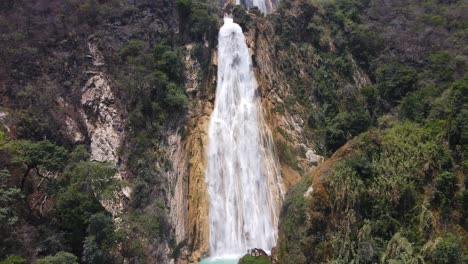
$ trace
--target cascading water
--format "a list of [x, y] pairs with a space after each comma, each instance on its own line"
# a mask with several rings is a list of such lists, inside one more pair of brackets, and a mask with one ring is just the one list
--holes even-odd
[[244, 8], [248, 10], [255, 6], [258, 7], [261, 12], [265, 14], [268, 14], [274, 11], [277, 6], [277, 0], [236, 0], [236, 4], [244, 6]]
[[273, 148], [271, 133], [265, 123], [250, 56], [241, 27], [230, 18], [224, 18], [224, 24], [219, 31], [218, 52], [218, 70], [215, 106], [210, 121], [208, 137], [206, 180], [209, 197], [209, 215], [210, 255], [214, 257], [245, 254], [249, 248], [261, 248], [269, 252], [276, 242], [279, 207], [283, 196], [282, 184]]

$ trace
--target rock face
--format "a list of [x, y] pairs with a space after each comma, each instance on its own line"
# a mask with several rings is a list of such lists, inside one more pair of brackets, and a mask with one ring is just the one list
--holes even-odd
[[[291, 94], [288, 79], [283, 70], [278, 67], [278, 55], [273, 53], [274, 49], [271, 45], [275, 36], [273, 26], [270, 21], [258, 18], [251, 14], [254, 21], [246, 32], [246, 37], [248, 45], [254, 58], [255, 68], [261, 96], [264, 111], [269, 126], [273, 132], [274, 136], [274, 140], [278, 146], [279, 141], [294, 149], [300, 149], [305, 154], [301, 157], [297, 157], [297, 167], [293, 167], [292, 164], [288, 164], [283, 160], [281, 160], [281, 169], [285, 185], [288, 188], [298, 181], [301, 173], [306, 173], [310, 171], [324, 159], [321, 156], [316, 154], [315, 147], [312, 143], [310, 138], [303, 129], [305, 122], [301, 114], [303, 114], [303, 107], [297, 103], [293, 106], [297, 113], [292, 113], [287, 109], [285, 99]], [[297, 65], [299, 71], [302, 65]]]
[[[117, 167], [116, 178], [122, 180], [126, 174], [124, 166], [120, 160], [119, 151], [124, 138], [123, 128], [122, 105], [119, 100], [114, 94], [112, 90], [110, 81], [103, 72], [97, 71], [88, 71], [85, 74], [90, 76], [83, 87], [80, 101], [82, 109], [78, 111], [80, 113], [85, 125], [90, 144], [90, 148], [91, 160], [102, 162], [108, 162]], [[117, 221], [124, 210], [126, 200], [130, 197], [131, 191], [130, 187], [125, 187], [114, 195], [119, 199], [106, 200], [101, 202], [106, 209], [111, 212]], [[99, 51], [98, 46], [91, 41], [88, 41], [88, 47], [91, 55], [93, 68], [97, 69], [105, 64], [103, 56]], [[75, 140], [81, 139], [80, 134], [75, 132]], [[69, 122], [69, 129], [76, 126], [73, 122]]]
[[107, 161], [117, 165], [118, 159], [118, 151], [123, 137], [122, 120], [118, 110], [116, 99], [112, 92], [109, 82], [106, 78], [103, 73], [97, 72], [90, 72], [91, 76], [86, 83], [81, 99], [81, 103], [84, 109], [83, 116], [91, 143], [91, 159], [98, 161]]
[[[190, 100], [190, 104], [184, 123], [176, 130], [168, 136], [168, 148], [169, 158], [173, 164], [173, 168], [170, 174], [172, 193], [170, 213], [172, 224], [174, 228], [176, 242], [181, 249], [178, 261], [182, 263], [190, 262], [199, 260], [208, 250], [208, 203], [205, 185], [205, 171], [207, 134], [209, 119], [213, 106], [212, 102], [214, 94], [212, 88], [214, 84], [213, 74], [209, 74], [207, 81], [202, 82], [202, 74], [200, 64], [193, 56], [193, 45], [186, 45], [185, 50], [185, 88]], [[211, 73], [216, 66], [212, 63], [209, 67]], [[213, 52], [211, 57], [217, 56]]]

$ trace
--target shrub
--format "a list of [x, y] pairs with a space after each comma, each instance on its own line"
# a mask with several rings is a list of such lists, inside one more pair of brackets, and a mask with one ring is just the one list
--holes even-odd
[[423, 21], [424, 21], [429, 24], [433, 26], [446, 26], [447, 24], [447, 20], [444, 18], [438, 15], [432, 14], [425, 14], [423, 17]]
[[177, 0], [176, 3], [178, 13], [181, 20], [186, 20], [190, 15], [192, 11], [192, 8], [193, 4], [192, 0]]
[[286, 143], [282, 141], [278, 141], [278, 152], [280, 160], [284, 162], [289, 166], [294, 169], [298, 170], [299, 169], [298, 162], [296, 156], [295, 150], [290, 146]]
[[417, 74], [416, 70], [410, 67], [396, 63], [386, 64], [388, 65], [381, 66], [377, 69], [376, 74], [377, 87], [382, 98], [392, 103], [393, 103], [400, 99], [404, 96], [410, 91], [414, 90], [417, 80]]
[[17, 209], [15, 208], [23, 196], [19, 188], [11, 187], [8, 185], [8, 181], [11, 175], [9, 171], [5, 169], [0, 170], [0, 229], [4, 227], [13, 225], [17, 223], [18, 219]]
[[202, 40], [204, 35], [205, 37], [207, 33], [209, 34], [213, 32], [216, 27], [216, 18], [211, 15], [210, 14], [207, 9], [201, 8], [195, 8], [192, 10], [191, 19], [191, 23], [190, 32], [193, 38], [194, 38], [198, 40]]
[[462, 259], [462, 254], [460, 241], [452, 234], [448, 234], [443, 237], [436, 243], [434, 251], [432, 253], [432, 259], [433, 263], [444, 264], [456, 264], [461, 263]]
[[432, 54], [429, 57], [430, 67], [432, 71], [432, 72], [437, 79], [441, 81], [447, 81], [451, 79], [453, 74], [452, 58], [450, 52], [446, 51], [440, 51], [440, 52]]
[[248, 255], [244, 255], [239, 261], [238, 264], [271, 264], [271, 263], [270, 259], [266, 256], [262, 256], [256, 257]]
[[442, 172], [435, 180], [435, 195], [434, 200], [435, 198], [436, 203], [444, 205], [445, 204], [449, 204], [454, 196], [457, 190], [457, 182], [456, 175], [450, 172]]
[[170, 107], [178, 109], [183, 109], [187, 107], [188, 103], [188, 99], [183, 90], [178, 86], [173, 83], [170, 83], [167, 88], [167, 92], [166, 96], [165, 101]]
[[403, 263], [414, 264], [423, 263], [423, 260], [421, 256], [415, 253], [412, 244], [404, 237], [400, 233], [396, 233], [387, 245], [387, 247], [382, 259], [382, 263]]
[[74, 255], [70, 253], [62, 251], [60, 252], [59, 252], [53, 256], [48, 256], [43, 258], [36, 261], [36, 264], [78, 264], [78, 258]]
[[13, 255], [14, 256], [9, 256], [9, 257], [2, 261], [0, 261], [0, 264], [22, 264], [26, 263], [26, 260], [23, 258], [19, 256]]
[[400, 107], [400, 113], [403, 118], [420, 123], [422, 123], [428, 114], [430, 109], [430, 105], [429, 100], [421, 100], [422, 95], [419, 93], [413, 93], [404, 97], [401, 102]]
[[371, 120], [369, 116], [366, 112], [361, 110], [362, 111], [348, 112], [340, 112], [328, 125], [325, 130], [325, 143], [328, 154], [330, 154], [346, 143], [346, 141], [359, 134], [365, 131], [369, 128], [371, 124]]
[[119, 54], [119, 55], [123, 61], [128, 60], [128, 58], [133, 58], [139, 55], [146, 45], [146, 43], [142, 41], [132, 40], [123, 46], [120, 51]]

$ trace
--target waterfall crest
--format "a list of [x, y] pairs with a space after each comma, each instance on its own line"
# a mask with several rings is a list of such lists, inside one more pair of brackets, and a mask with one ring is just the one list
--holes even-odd
[[215, 106], [210, 121], [208, 136], [206, 179], [209, 197], [209, 214], [210, 256], [217, 256], [246, 254], [247, 249], [256, 247], [269, 251], [276, 244], [278, 217], [279, 209], [283, 195], [282, 184], [270, 130], [264, 120], [251, 60], [241, 27], [230, 18], [224, 18], [224, 24], [219, 31], [218, 52], [218, 70]]
[[267, 14], [271, 13], [275, 10], [278, 5], [279, 0], [236, 0], [236, 4], [244, 6], [245, 9], [248, 10], [255, 6], [259, 8], [259, 9], [262, 13]]

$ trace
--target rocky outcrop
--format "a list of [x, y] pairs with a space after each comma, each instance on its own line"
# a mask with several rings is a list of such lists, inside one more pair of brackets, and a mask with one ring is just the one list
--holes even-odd
[[[117, 169], [116, 178], [121, 180], [126, 177], [125, 164], [121, 160], [119, 152], [124, 138], [124, 134], [122, 109], [122, 105], [118, 98], [114, 95], [110, 81], [106, 76], [104, 72], [98, 71], [86, 71], [88, 78], [83, 88], [80, 101], [82, 108], [78, 110], [85, 125], [87, 136], [89, 140], [90, 148], [91, 160], [112, 163]], [[115, 193], [116, 199], [105, 200], [101, 202], [106, 209], [113, 214], [117, 222], [125, 207], [126, 200], [131, 196], [131, 189], [128, 187], [123, 187], [120, 191]], [[91, 41], [88, 41], [88, 46], [94, 70], [104, 65], [103, 55], [100, 53], [97, 45]], [[66, 118], [66, 122], [68, 129], [74, 136], [74, 141], [80, 141], [84, 139], [77, 128], [77, 124], [70, 118]]]
[[[190, 101], [189, 108], [183, 122], [178, 127], [167, 135], [167, 148], [168, 158], [172, 161], [173, 167], [170, 173], [171, 188], [170, 215], [171, 222], [174, 228], [176, 242], [179, 249], [178, 263], [196, 262], [208, 251], [208, 202], [205, 184], [205, 168], [208, 124], [213, 105], [214, 90], [210, 88], [214, 85], [214, 75], [210, 74], [203, 81], [200, 63], [193, 56], [194, 46], [190, 44], [185, 47], [184, 63], [185, 67], [185, 89]], [[213, 72], [215, 59], [211, 59], [210, 72]], [[215, 58], [217, 54], [213, 53], [210, 57]]]
[[[278, 67], [278, 55], [273, 53], [274, 49], [272, 46], [274, 42], [274, 28], [270, 21], [257, 17], [253, 14], [250, 14], [252, 21], [249, 28], [245, 30], [246, 40], [253, 56], [256, 75], [259, 86], [264, 111], [267, 122], [273, 133], [274, 139], [277, 144], [280, 141], [292, 148], [301, 150], [304, 154], [303, 156], [297, 156], [297, 167], [294, 168], [289, 164], [281, 160], [281, 170], [285, 185], [288, 188], [298, 181], [303, 173], [309, 172], [324, 159], [316, 153], [315, 148], [310, 137], [304, 129], [305, 124], [304, 117], [304, 109], [297, 101], [294, 106], [295, 113], [290, 112], [284, 100], [292, 93], [288, 79], [283, 70]], [[297, 65], [299, 72], [301, 69], [301, 65]]]
[[118, 160], [118, 152], [123, 136], [122, 118], [117, 108], [117, 100], [112, 92], [109, 82], [103, 73], [99, 72], [88, 72], [91, 76], [86, 83], [83, 89], [83, 93], [81, 99], [81, 103], [83, 106], [83, 115], [90, 140], [91, 156], [91, 160], [102, 161], [108, 161], [117, 164]]

